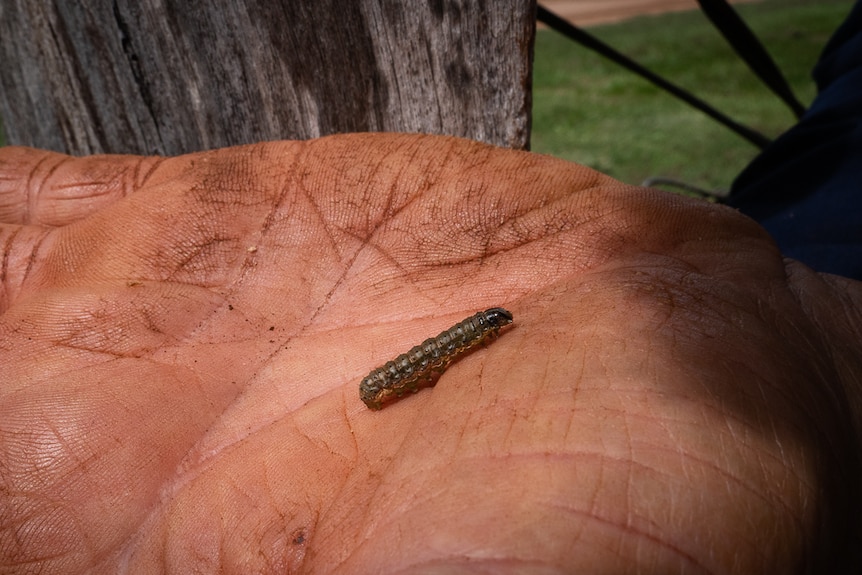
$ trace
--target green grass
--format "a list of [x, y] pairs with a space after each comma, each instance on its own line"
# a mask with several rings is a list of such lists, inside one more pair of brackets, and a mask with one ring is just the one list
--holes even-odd
[[[677, 99], [553, 31], [538, 30], [535, 53], [532, 150], [591, 166], [623, 181], [636, 184], [653, 175], [677, 178], [706, 189], [727, 190], [735, 177], [758, 152], [753, 145]], [[733, 118], [774, 138], [796, 121], [789, 109], [758, 81], [699, 10], [638, 18], [624, 23], [590, 28], [589, 32], [669, 80], [694, 93]], [[735, 7], [773, 56], [799, 98], [807, 106], [816, 92], [809, 74], [826, 42], [851, 9], [854, 0], [767, 0]]]

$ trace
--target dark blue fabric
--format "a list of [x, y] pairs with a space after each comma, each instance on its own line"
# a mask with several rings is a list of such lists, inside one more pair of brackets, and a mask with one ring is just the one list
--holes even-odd
[[818, 271], [862, 279], [862, 0], [860, 0], [827, 45], [814, 71], [819, 94], [800, 122], [776, 140], [742, 172], [734, 183], [729, 203], [760, 222], [772, 235], [785, 255], [801, 261]]

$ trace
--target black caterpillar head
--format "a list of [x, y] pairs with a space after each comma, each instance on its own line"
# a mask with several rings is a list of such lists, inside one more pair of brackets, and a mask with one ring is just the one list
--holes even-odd
[[492, 326], [499, 327], [512, 323], [513, 319], [512, 313], [503, 308], [495, 307], [497, 308], [491, 308], [483, 312], [485, 320]]

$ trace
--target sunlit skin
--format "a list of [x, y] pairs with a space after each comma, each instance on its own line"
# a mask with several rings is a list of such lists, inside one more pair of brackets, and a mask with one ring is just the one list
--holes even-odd
[[[731, 209], [622, 184], [579, 165], [450, 138], [388, 135], [347, 135], [306, 142], [275, 142], [166, 159], [120, 156], [80, 158], [21, 148], [0, 148], [0, 279], [0, 572], [79, 573], [754, 573], [835, 572], [859, 546], [859, 462], [862, 373], [862, 288], [859, 283], [816, 273], [782, 257], [763, 229]], [[434, 387], [373, 412], [358, 397], [358, 384], [373, 368], [477, 311], [497, 305], [510, 309], [516, 320], [499, 339], [451, 365]]]

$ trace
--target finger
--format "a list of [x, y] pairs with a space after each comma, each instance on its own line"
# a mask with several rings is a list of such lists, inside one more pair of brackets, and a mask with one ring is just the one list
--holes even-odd
[[36, 263], [40, 247], [51, 234], [50, 228], [9, 224], [0, 223], [0, 314], [5, 313], [11, 304], [20, 296], [25, 283], [33, 270]]
[[31, 224], [50, 226], [62, 226], [81, 219], [130, 194], [142, 184], [161, 159], [135, 156], [97, 156], [77, 158], [49, 151], [20, 147], [0, 148], [0, 223]]
[[855, 421], [854, 432], [858, 445], [862, 443], [862, 355], [858, 344], [862, 341], [862, 282], [838, 276], [817, 273], [798, 262], [787, 259], [786, 266], [788, 282], [791, 292], [799, 302], [816, 329], [810, 331], [822, 340], [818, 343], [825, 349], [829, 350], [828, 356], [833, 360], [838, 377], [833, 378], [829, 384], [842, 386], [834, 392], [848, 408]]

